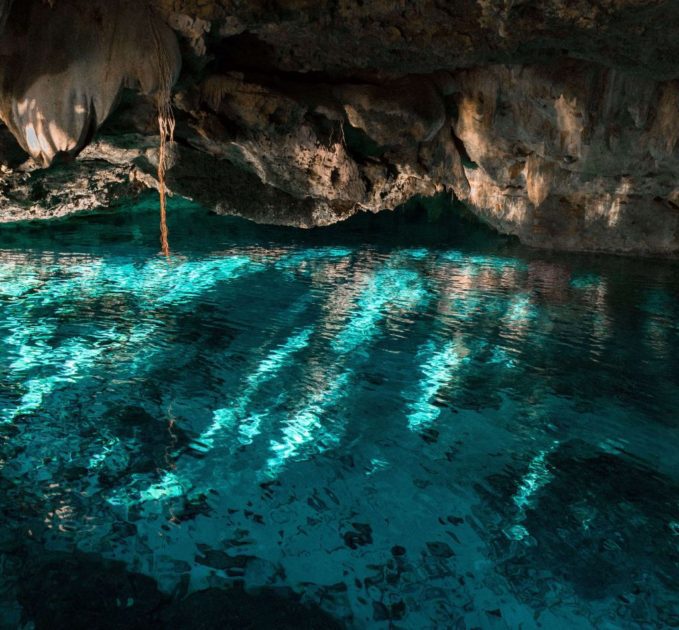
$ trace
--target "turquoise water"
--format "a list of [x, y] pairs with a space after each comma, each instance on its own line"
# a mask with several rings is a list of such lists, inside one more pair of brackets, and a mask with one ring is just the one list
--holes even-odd
[[[158, 256], [155, 208], [0, 231], [0, 607], [6, 627], [55, 627], [93, 599], [124, 627], [159, 614], [144, 598], [176, 602], [197, 591], [243, 585], [246, 591], [313, 605], [348, 628], [659, 628], [679, 626], [679, 279], [677, 262], [552, 254], [526, 250], [453, 216], [421, 217], [417, 210], [357, 219], [336, 228], [309, 232], [261, 227], [177, 204], [171, 209], [171, 260]], [[116, 571], [126, 577], [91, 586]]]

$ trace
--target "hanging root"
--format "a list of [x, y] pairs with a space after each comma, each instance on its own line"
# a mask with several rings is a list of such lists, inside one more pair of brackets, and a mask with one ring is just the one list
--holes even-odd
[[168, 258], [170, 253], [168, 235], [166, 201], [166, 188], [165, 179], [167, 164], [167, 142], [173, 142], [174, 137], [175, 123], [171, 100], [172, 70], [153, 16], [151, 13], [150, 26], [154, 40], [157, 57], [159, 86], [156, 95], [156, 101], [160, 139], [159, 143], [158, 164], [157, 172], [159, 185], [160, 217], [160, 240], [162, 253]]
[[171, 106], [168, 100], [162, 104], [159, 97], [158, 106], [158, 119], [160, 138], [158, 161], [159, 198], [160, 202], [160, 239], [162, 252], [165, 256], [169, 256], [170, 251], [168, 237], [169, 233], [167, 225], [165, 173], [167, 160], [167, 141], [173, 142], [175, 122]]

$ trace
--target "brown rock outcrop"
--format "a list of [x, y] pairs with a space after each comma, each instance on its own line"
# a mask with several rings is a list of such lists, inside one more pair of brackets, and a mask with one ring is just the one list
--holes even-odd
[[[234, 0], [150, 0], [146, 8], [176, 31], [181, 43], [184, 71], [175, 89], [176, 144], [167, 182], [172, 192], [195, 199], [220, 213], [239, 215], [261, 222], [308, 227], [332, 224], [357, 212], [389, 210], [415, 196], [450, 191], [485, 222], [536, 247], [669, 255], [679, 253], [679, 87], [679, 6], [668, 0], [472, 0], [405, 2], [322, 3], [299, 0], [241, 3]], [[30, 149], [17, 108], [28, 93], [45, 117], [68, 129], [66, 143], [49, 134], [49, 151], [32, 151], [33, 157], [48, 163], [58, 150], [75, 156], [90, 140], [93, 111], [98, 128], [115, 104], [121, 83], [150, 94], [156, 89], [153, 76], [144, 74], [148, 56], [139, 25], [133, 26], [128, 2], [106, 3], [100, 27], [109, 39], [93, 37], [97, 27], [88, 11], [72, 20], [83, 0], [30, 1], [0, 5], [0, 19], [8, 17], [0, 49], [9, 50], [20, 34], [52, 33], [31, 55], [23, 52], [21, 74], [5, 63], [5, 77], [21, 76], [25, 90], [4, 78], [1, 99], [4, 120], [25, 149]], [[74, 165], [19, 173], [15, 150], [6, 152], [1, 221], [53, 216], [81, 210], [90, 202], [104, 205], [155, 184], [155, 111], [144, 96], [129, 97]], [[71, 20], [73, 44], [66, 45], [59, 82], [53, 83], [41, 64], [62, 35], [66, 19]], [[117, 77], [100, 78], [105, 40], [115, 46]], [[71, 197], [49, 192], [71, 173]], [[33, 13], [47, 16], [48, 28], [19, 18]], [[110, 36], [112, 23], [120, 24], [126, 36]], [[75, 63], [70, 52], [79, 46], [85, 51]], [[84, 112], [73, 113], [82, 99]], [[141, 77], [126, 68], [142, 68]], [[106, 93], [103, 106], [95, 100]]]
[[679, 232], [679, 157], [678, 146], [679, 82], [657, 82], [590, 64], [567, 62], [556, 66], [488, 67], [459, 73], [458, 112], [454, 130], [478, 168], [465, 170], [472, 190], [467, 203], [484, 219], [501, 231], [518, 235], [523, 242], [538, 246], [547, 244], [555, 248], [667, 253], [676, 251]]

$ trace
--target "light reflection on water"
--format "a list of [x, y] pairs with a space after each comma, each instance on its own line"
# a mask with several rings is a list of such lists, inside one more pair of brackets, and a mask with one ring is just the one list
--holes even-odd
[[[487, 626], [498, 619], [510, 627], [670, 626], [677, 621], [679, 499], [677, 442], [679, 281], [675, 263], [569, 257], [521, 251], [500, 241], [480, 245], [418, 237], [416, 227], [395, 243], [343, 228], [304, 236], [186, 212], [186, 232], [175, 228], [175, 252], [169, 264], [145, 244], [145, 218], [98, 219], [38, 233], [4, 232], [11, 245], [0, 251], [0, 465], [2, 532], [20, 548], [28, 530], [43, 550], [86, 550], [125, 561], [131, 569], [152, 575], [169, 592], [184, 578], [194, 590], [240, 578], [248, 586], [289, 585], [355, 628], [395, 622], [402, 628]], [[21, 588], [20, 573], [5, 572], [3, 590], [8, 618], [18, 614], [12, 593]], [[243, 560], [234, 568], [195, 562], [206, 547]]]

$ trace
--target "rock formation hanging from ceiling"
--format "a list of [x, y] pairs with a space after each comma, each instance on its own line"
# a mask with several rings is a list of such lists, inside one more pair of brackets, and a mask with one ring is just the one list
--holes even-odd
[[158, 94], [164, 81], [173, 85], [178, 77], [181, 59], [175, 34], [145, 4], [112, 3], [107, 0], [59, 0], [58, 8], [54, 0], [49, 4], [38, 2], [14, 2], [0, 42], [3, 62], [0, 68], [0, 117], [23, 149], [41, 166], [49, 166], [58, 155], [74, 157], [86, 146], [119, 101], [123, 88], [137, 89], [148, 95]]
[[[234, 0], [151, 0], [147, 3], [105, 0], [0, 1], [2, 73], [0, 115], [8, 127], [0, 133], [3, 180], [0, 190], [0, 221], [55, 217], [116, 203], [155, 185], [158, 137], [152, 95], [158, 89], [157, 48], [163, 50], [175, 75], [180, 63], [172, 30], [180, 43], [183, 68], [172, 99], [178, 124], [167, 178], [170, 190], [222, 213], [243, 216], [261, 222], [307, 227], [332, 224], [357, 212], [390, 210], [414, 196], [449, 191], [487, 223], [533, 246], [668, 255], [679, 252], [679, 39], [679, 5], [671, 0], [495, 0], [319, 2], [315, 0], [238, 1]], [[78, 158], [42, 170], [57, 156]]]

